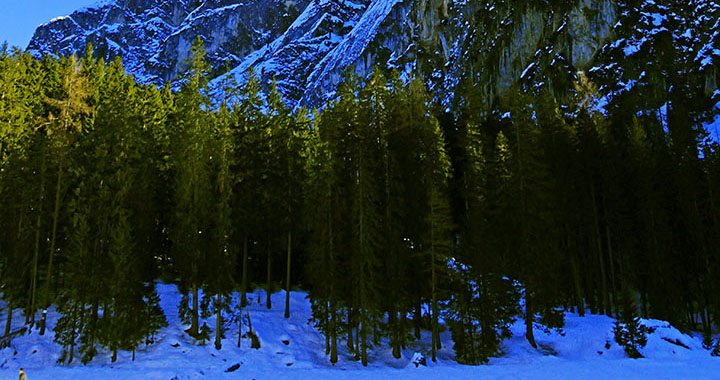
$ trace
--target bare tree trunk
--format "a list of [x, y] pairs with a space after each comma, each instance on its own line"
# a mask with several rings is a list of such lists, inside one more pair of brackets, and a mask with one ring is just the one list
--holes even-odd
[[41, 167], [40, 192], [38, 211], [36, 226], [35, 242], [33, 260], [33, 267], [31, 283], [31, 291], [29, 317], [30, 315], [30, 327], [32, 328], [35, 323], [35, 306], [37, 287], [38, 263], [39, 259], [40, 239], [44, 201], [45, 173], [46, 161], [44, 152], [42, 152], [43, 158]]
[[7, 309], [8, 311], [7, 318], [4, 335], [6, 336], [10, 334], [11, 328], [13, 309], [13, 304], [10, 302], [8, 302]]
[[290, 315], [290, 291], [291, 269], [291, 251], [292, 233], [288, 231], [287, 261], [286, 288], [285, 306], [285, 310], [284, 317], [289, 319]]
[[419, 340], [421, 338], [421, 334], [422, 312], [422, 306], [419, 300], [416, 305], [415, 312], [413, 320], [414, 324], [414, 334], [415, 338]]
[[353, 333], [354, 323], [353, 310], [351, 307], [348, 311], [348, 328], [347, 345], [350, 352], [355, 352], [355, 348], [354, 341]]
[[609, 225], [606, 224], [606, 235], [608, 251], [609, 267], [610, 277], [611, 285], [610, 283], [611, 301], [609, 307], [610, 314], [608, 315], [612, 316], [616, 311], [612, 306], [617, 306], [617, 298], [616, 279], [615, 270], [614, 255], [612, 247], [612, 243]]
[[330, 302], [330, 329], [331, 341], [330, 360], [332, 364], [336, 364], [338, 360], [338, 349], [337, 344], [338, 346], [337, 327], [337, 313], [334, 305], [332, 299]]
[[325, 343], [325, 355], [329, 355], [331, 350], [330, 345], [330, 319], [329, 302], [323, 302], [324, 307], [323, 318], [323, 322], [325, 334], [324, 333]]
[[[59, 164], [57, 181], [56, 185], [55, 202], [53, 214], [53, 221], [50, 246], [48, 265], [45, 288], [45, 291], [43, 295], [45, 305], [49, 300], [49, 296], [53, 262], [56, 241], [58, 220], [59, 216], [60, 200], [64, 163], [61, 161]], [[44, 335], [46, 327], [47, 309], [45, 309], [42, 314], [40, 324], [40, 329], [39, 334]]]
[[191, 326], [189, 334], [193, 337], [197, 337], [199, 334], [199, 309], [198, 294], [199, 294], [197, 285], [193, 281], [192, 288], [192, 302], [193, 304], [192, 309], [192, 313]]
[[401, 357], [401, 353], [398, 330], [400, 330], [400, 328], [397, 316], [397, 313], [394, 302], [392, 308], [388, 314], [388, 326], [390, 330], [390, 345], [392, 350], [392, 354], [394, 358], [398, 359]]
[[217, 302], [216, 309], [217, 307], [216, 325], [215, 349], [220, 350], [222, 347], [221, 339], [222, 335], [222, 298], [219, 293], [217, 296]]
[[368, 324], [366, 312], [365, 310], [361, 310], [361, 324], [359, 334], [357, 334], [361, 336], [360, 340], [361, 350], [361, 362], [363, 366], [367, 367], [368, 363], [368, 355], [367, 351], [368, 347], [367, 340], [368, 340], [367, 325]]
[[581, 281], [581, 277], [579, 271], [579, 266], [577, 258], [575, 253], [577, 249], [574, 249], [575, 245], [572, 240], [570, 232], [568, 230], [568, 244], [570, 261], [575, 292], [575, 304], [578, 313], [581, 317], [585, 317], [585, 306], [583, 300], [583, 293]]
[[[436, 269], [435, 265], [436, 261], [435, 255], [434, 232], [435, 227], [434, 222], [430, 229], [431, 237], [430, 241], [431, 243], [431, 305], [432, 310], [431, 333], [431, 349], [432, 361], [436, 363], [437, 350], [440, 346], [438, 331], [438, 314], [436, 288]], [[432, 200], [430, 203], [431, 211], [431, 215], [434, 214], [434, 208]]]
[[267, 274], [266, 295], [267, 297], [266, 302], [266, 308], [270, 310], [272, 306], [271, 295], [272, 290], [271, 273], [271, 254], [270, 243], [268, 239], [267, 256]]
[[530, 291], [526, 287], [526, 297], [525, 301], [526, 311], [525, 316], [526, 334], [526, 338], [529, 343], [533, 348], [538, 348], [534, 336], [533, 327], [534, 315], [534, 311], [532, 307]]
[[599, 219], [594, 185], [591, 185], [591, 194], [593, 205], [594, 224], [596, 239], [597, 257], [600, 270], [601, 280], [601, 288], [602, 294], [600, 300], [600, 310], [602, 314], [609, 314], [609, 307], [608, 294], [607, 279], [601, 241], [602, 240], [599, 223]]
[[248, 304], [246, 293], [247, 295], [247, 283], [248, 277], [247, 279], [248, 251], [248, 238], [249, 237], [245, 236], [243, 246], [243, 257], [241, 287], [241, 307]]
[[337, 317], [337, 311], [335, 305], [335, 294], [334, 253], [334, 239], [332, 217], [332, 205], [333, 195], [331, 190], [330, 197], [330, 210], [328, 215], [329, 231], [329, 235], [328, 244], [331, 269], [330, 292], [329, 310], [330, 314], [330, 327], [331, 341], [330, 360], [333, 365], [337, 363], [338, 359], [338, 354]]
[[239, 348], [241, 347], [242, 329], [242, 308], [243, 306], [241, 301], [240, 310], [240, 315], [238, 319], [238, 334], [237, 347]]

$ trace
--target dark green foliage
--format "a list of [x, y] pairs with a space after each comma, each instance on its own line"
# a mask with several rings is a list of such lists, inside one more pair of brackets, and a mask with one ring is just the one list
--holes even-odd
[[718, 340], [717, 340], [712, 348], [712, 350], [711, 355], [715, 357], [720, 357], [720, 339]]
[[154, 284], [148, 284], [145, 288], [145, 298], [143, 314], [145, 318], [144, 323], [144, 329], [147, 335], [146, 336], [145, 344], [149, 345], [154, 343], [154, 334], [161, 329], [168, 326], [167, 318], [165, 316], [159, 304], [160, 300], [159, 296], [156, 291]]
[[620, 301], [622, 308], [618, 320], [616, 320], [613, 331], [615, 340], [624, 350], [629, 357], [635, 359], [643, 357], [641, 350], [647, 343], [647, 337], [648, 331], [646, 327], [640, 322], [640, 318], [637, 316], [638, 310], [636, 302], [634, 302], [632, 292], [626, 291]]
[[508, 279], [494, 274], [478, 274], [478, 271], [458, 262], [450, 262], [450, 288], [452, 296], [445, 304], [444, 318], [448, 321], [454, 344], [453, 348], [459, 363], [476, 365], [488, 362], [490, 357], [496, 356], [501, 353], [500, 346], [503, 340], [511, 336], [510, 327], [519, 312], [518, 303], [520, 296], [518, 286]]
[[[717, 277], [720, 272], [720, 146], [708, 140], [703, 124], [717, 115], [717, 69], [694, 58], [700, 46], [686, 37], [661, 30], [643, 40], [648, 29], [657, 28], [645, 14], [660, 13], [664, 29], [709, 28], [717, 9], [694, 3], [619, 1], [618, 44], [606, 46], [586, 75], [554, 48], [534, 54], [533, 67], [516, 86], [496, 86], [499, 74], [491, 69], [470, 72], [440, 107], [426, 90], [424, 74], [432, 73], [435, 58], [418, 43], [418, 77], [375, 69], [365, 81], [348, 73], [333, 100], [311, 115], [285, 105], [275, 84], [259, 83], [251, 70], [243, 87], [229, 81], [220, 106], [210, 101], [202, 40], [194, 42], [188, 70], [177, 92], [139, 85], [126, 74], [119, 59], [109, 64], [94, 60], [91, 50], [82, 58], [35, 60], [25, 53], [0, 51], [0, 285], [11, 309], [24, 309], [27, 324], [34, 326], [37, 310], [56, 303], [62, 317], [53, 329], [64, 350], [63, 362], [92, 360], [100, 351], [134, 351], [167, 324], [155, 286], [157, 279], [177, 284], [183, 296], [178, 311], [190, 334], [203, 344], [213, 337], [218, 350], [229, 324], [243, 322], [229, 310], [232, 291], [240, 290], [243, 301], [251, 283], [264, 283], [268, 296], [281, 281], [286, 291], [286, 316], [290, 317], [289, 290], [295, 285], [309, 291], [313, 324], [326, 336], [325, 350], [335, 364], [342, 344], [365, 365], [372, 359], [371, 349], [387, 343], [396, 359], [428, 329], [433, 347], [423, 347], [436, 360], [443, 328], [450, 328], [458, 361], [475, 365], [497, 355], [514, 319], [523, 318], [528, 342], [535, 347], [534, 329], [562, 329], [566, 310], [619, 316], [615, 338], [632, 357], [641, 355], [644, 332], [638, 316], [665, 319], [685, 330], [701, 330], [710, 349], [720, 306]], [[497, 67], [511, 41], [502, 37], [530, 7], [539, 12], [543, 39], [551, 45], [567, 33], [553, 17], [567, 12], [574, 2], [526, 2], [486, 1], [468, 17], [470, 32], [462, 42], [481, 54], [468, 58], [469, 67]], [[215, 327], [202, 320], [216, 315]], [[637, 53], [625, 55], [636, 41]], [[637, 289], [632, 297], [621, 289]]]

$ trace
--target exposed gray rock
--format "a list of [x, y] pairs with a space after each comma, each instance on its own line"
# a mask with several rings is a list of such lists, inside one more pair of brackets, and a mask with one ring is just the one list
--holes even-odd
[[143, 82], [159, 84], [176, 80], [186, 68], [190, 45], [197, 35], [205, 41], [215, 86], [219, 88], [223, 80], [234, 77], [241, 83], [252, 66], [266, 84], [275, 78], [281, 91], [291, 104], [315, 105], [332, 95], [343, 74], [352, 66], [359, 76], [367, 75], [375, 65], [385, 69], [394, 68], [407, 76], [412, 72], [421, 74], [441, 101], [450, 102], [454, 88], [462, 78], [470, 78], [483, 85], [488, 98], [503, 91], [520, 78], [548, 47], [572, 67], [579, 69], [588, 66], [599, 49], [611, 38], [616, 16], [614, 0], [584, 0], [557, 2], [570, 5], [514, 5], [528, 2], [456, 0], [175, 0], [109, 0], [54, 20], [38, 28], [28, 48], [31, 53], [67, 55], [84, 51], [87, 43], [92, 42], [98, 54], [108, 59], [121, 55], [128, 70]]

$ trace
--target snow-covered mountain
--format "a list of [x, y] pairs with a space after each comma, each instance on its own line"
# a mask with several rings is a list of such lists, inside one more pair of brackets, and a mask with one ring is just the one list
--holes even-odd
[[213, 76], [244, 78], [248, 68], [253, 67], [265, 83], [276, 77], [280, 89], [291, 103], [314, 104], [331, 94], [350, 66], [361, 76], [370, 72], [375, 65], [407, 73], [414, 71], [424, 76], [437, 94], [446, 101], [460, 78], [472, 77], [478, 82], [487, 83], [486, 90], [490, 96], [514, 83], [537, 58], [538, 54], [549, 47], [574, 69], [587, 68], [595, 55], [611, 38], [617, 17], [614, 0], [584, 0], [555, 2], [440, 0], [107, 0], [62, 17], [57, 18], [39, 27], [28, 47], [29, 52], [38, 55], [47, 53], [65, 55], [84, 52], [87, 42], [92, 42], [98, 54], [108, 59], [121, 55], [130, 73], [143, 82], [158, 84], [176, 79], [185, 69], [191, 43], [198, 34], [205, 42]]
[[[351, 67], [360, 76], [367, 75], [376, 65], [383, 69], [396, 69], [406, 75], [421, 74], [438, 99], [449, 105], [461, 80], [470, 80], [480, 85], [484, 98], [490, 101], [519, 80], [549, 87], [566, 87], [577, 71], [585, 70], [598, 82], [603, 95], [620, 94], [648, 81], [656, 81], [663, 76], [655, 68], [665, 65], [662, 71], [697, 74], [705, 92], [716, 98], [720, 61], [719, 7], [716, 0], [620, 0], [510, 1], [506, 0], [105, 0], [94, 5], [55, 19], [38, 28], [27, 49], [34, 55], [83, 53], [88, 42], [92, 42], [98, 54], [108, 60], [121, 55], [128, 70], [142, 82], [159, 84], [176, 80], [186, 68], [190, 44], [198, 35], [205, 41], [216, 89], [224, 79], [235, 77], [241, 84], [251, 66], [266, 85], [276, 78], [279, 89], [290, 103], [313, 106], [332, 96], [344, 73]], [[664, 46], [674, 46], [690, 60], [671, 57], [663, 53]], [[689, 62], [676, 70], [666, 66], [681, 65], [680, 60]]]

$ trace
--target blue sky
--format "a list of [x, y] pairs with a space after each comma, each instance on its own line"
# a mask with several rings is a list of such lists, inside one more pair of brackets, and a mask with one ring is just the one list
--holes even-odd
[[95, 3], [98, 0], [2, 0], [3, 5], [0, 10], [0, 43], [6, 41], [12, 46], [18, 46], [22, 48], [26, 48], [37, 26], [42, 24], [58, 16], [63, 16], [72, 13], [75, 9]]

